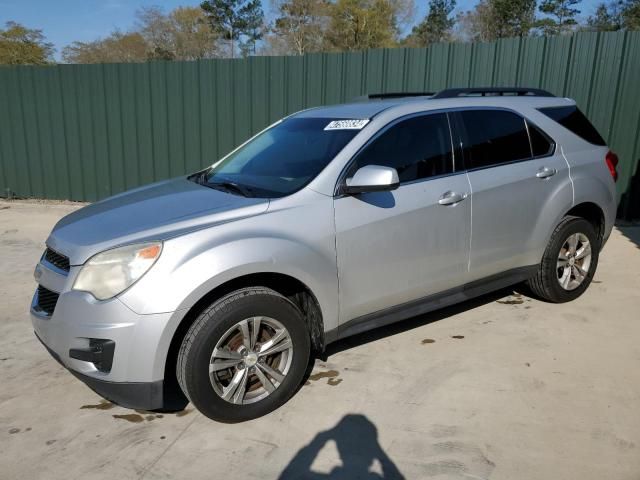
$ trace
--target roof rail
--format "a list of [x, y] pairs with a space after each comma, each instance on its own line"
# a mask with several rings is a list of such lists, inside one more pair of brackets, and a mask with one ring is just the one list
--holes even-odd
[[391, 99], [396, 98], [411, 97], [430, 96], [434, 95], [434, 92], [391, 92], [387, 93], [378, 93], [368, 94], [363, 98], [372, 100], [373, 99]]
[[526, 96], [549, 97], [554, 97], [553, 94], [545, 90], [535, 88], [515, 87], [480, 87], [478, 88], [454, 88], [442, 90], [431, 97], [433, 99], [440, 99], [453, 98], [467, 96]]

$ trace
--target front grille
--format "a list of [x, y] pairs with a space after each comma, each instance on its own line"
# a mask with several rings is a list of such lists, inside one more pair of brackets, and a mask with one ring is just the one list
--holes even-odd
[[47, 247], [44, 254], [44, 259], [58, 268], [64, 271], [69, 272], [70, 268], [69, 258], [65, 256], [60, 254], [53, 250]]
[[38, 308], [43, 311], [48, 315], [52, 315], [56, 306], [59, 296], [59, 294], [51, 291], [40, 285], [39, 285], [37, 290], [38, 294], [38, 298], [37, 303]]

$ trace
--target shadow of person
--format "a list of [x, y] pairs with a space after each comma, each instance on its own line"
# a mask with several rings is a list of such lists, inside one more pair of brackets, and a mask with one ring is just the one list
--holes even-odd
[[[282, 480], [297, 479], [340, 479], [404, 479], [399, 470], [379, 445], [376, 426], [363, 415], [355, 414], [350, 414], [345, 416], [331, 429], [318, 433], [310, 443], [299, 450], [278, 478]], [[334, 441], [341, 459], [342, 465], [334, 467], [330, 473], [326, 474], [312, 471], [311, 467], [315, 458], [330, 439]], [[370, 470], [376, 459], [380, 463], [382, 475]]]

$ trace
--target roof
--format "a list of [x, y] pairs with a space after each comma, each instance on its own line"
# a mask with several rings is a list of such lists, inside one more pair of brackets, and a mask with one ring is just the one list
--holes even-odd
[[311, 108], [294, 114], [296, 118], [321, 118], [344, 119], [350, 119], [355, 118], [360, 119], [371, 118], [383, 111], [389, 108], [414, 101], [418, 98], [424, 99], [429, 97], [412, 97], [410, 98], [399, 98], [380, 100], [356, 102]]
[[370, 119], [384, 111], [407, 105], [421, 106], [426, 110], [449, 108], [476, 107], [500, 107], [505, 108], [521, 106], [528, 106], [536, 108], [548, 106], [557, 106], [575, 104], [573, 100], [565, 98], [552, 96], [524, 95], [516, 95], [458, 96], [442, 96], [438, 98], [440, 94], [434, 96], [410, 94], [412, 96], [402, 97], [393, 94], [388, 98], [372, 98], [368, 100], [352, 102], [344, 104], [316, 107], [299, 112], [293, 115], [298, 118], [363, 119]]

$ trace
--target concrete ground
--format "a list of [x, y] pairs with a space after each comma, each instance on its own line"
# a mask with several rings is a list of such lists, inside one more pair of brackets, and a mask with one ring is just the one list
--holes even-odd
[[602, 255], [595, 280], [585, 295], [573, 303], [558, 305], [545, 304], [508, 290], [332, 345], [327, 362], [317, 360], [309, 382], [285, 406], [263, 418], [235, 426], [216, 423], [205, 418], [190, 406], [178, 415], [131, 411], [105, 402], [52, 360], [33, 335], [27, 311], [35, 285], [31, 273], [41, 254], [45, 238], [57, 219], [77, 207], [63, 204], [0, 203], [0, 269], [4, 275], [0, 291], [0, 479], [187, 478], [404, 478], [507, 479], [640, 479], [640, 451], [640, 227], [616, 228]]

